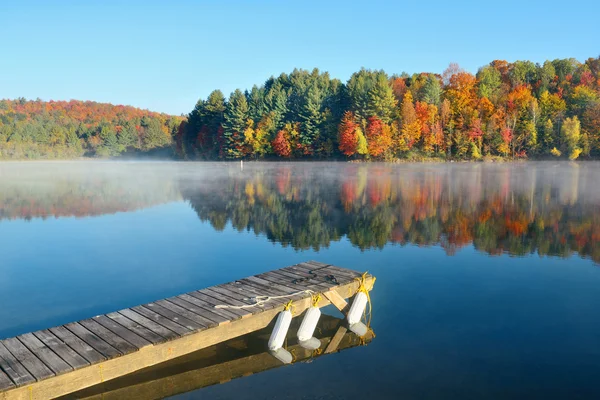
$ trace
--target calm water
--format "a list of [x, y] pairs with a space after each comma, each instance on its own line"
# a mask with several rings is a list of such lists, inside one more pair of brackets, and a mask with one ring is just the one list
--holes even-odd
[[553, 163], [417, 165], [314, 163], [245, 163], [242, 171], [238, 163], [9, 163], [0, 165], [0, 338], [93, 316], [312, 259], [358, 270], [368, 270], [377, 277], [373, 299], [373, 328], [378, 336], [367, 346], [353, 348], [303, 364], [276, 369], [185, 394], [178, 398], [242, 399], [427, 398], [599, 398], [600, 363], [600, 163]]

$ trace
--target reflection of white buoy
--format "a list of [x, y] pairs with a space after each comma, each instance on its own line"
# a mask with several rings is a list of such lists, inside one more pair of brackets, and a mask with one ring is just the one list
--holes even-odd
[[356, 295], [351, 306], [347, 316], [348, 324], [351, 326], [361, 321], [361, 318], [365, 310], [367, 304], [368, 298], [366, 294], [362, 291], [359, 291]]
[[313, 335], [321, 315], [320, 308], [312, 306], [308, 308], [305, 315], [303, 320], [297, 333], [298, 339], [300, 341], [306, 341], [310, 339]]
[[240, 168], [243, 172], [243, 160], [240, 160]]
[[270, 353], [272, 355], [280, 361], [285, 364], [289, 364], [293, 361], [293, 357], [291, 353], [285, 349], [281, 348], [280, 348], [276, 350], [271, 350]]
[[292, 314], [289, 310], [285, 309], [279, 314], [277, 319], [272, 333], [269, 340], [268, 345], [269, 350], [275, 351], [282, 348], [284, 342], [287, 335], [292, 318]]
[[361, 337], [367, 334], [368, 330], [368, 328], [365, 324], [361, 322], [357, 322], [357, 323], [352, 324], [349, 326], [349, 330], [356, 334], [356, 335]]
[[299, 345], [304, 348], [308, 350], [315, 350], [321, 347], [321, 341], [315, 337], [311, 337], [307, 340], [301, 341], [299, 341]]

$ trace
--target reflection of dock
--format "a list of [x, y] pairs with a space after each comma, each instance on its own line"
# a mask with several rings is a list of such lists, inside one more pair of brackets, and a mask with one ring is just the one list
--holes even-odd
[[[195, 390], [282, 366], [284, 365], [265, 350], [273, 324], [266, 328], [187, 355], [84, 390], [65, 396], [65, 399], [101, 399], [105, 400], [116, 399], [159, 399]], [[323, 349], [326, 349], [343, 321], [337, 318], [324, 315], [319, 324], [319, 332], [315, 335], [322, 343], [321, 349], [317, 351], [307, 350], [296, 343], [295, 335], [301, 319], [296, 319], [288, 334], [289, 345], [287, 349], [295, 356], [295, 362], [306, 362], [324, 355]], [[339, 351], [368, 343], [372, 340], [373, 334], [370, 330], [365, 337], [361, 338], [349, 332], [344, 334], [336, 350]]]
[[[359, 287], [359, 272], [314, 262], [309, 262], [261, 274], [174, 297], [65, 325], [6, 339], [0, 342], [0, 399], [47, 399], [65, 395], [124, 376], [151, 366], [162, 363], [264, 328], [270, 324], [289, 300], [293, 300], [292, 312], [295, 317], [306, 310], [314, 302], [310, 292], [323, 294], [318, 302], [319, 308], [332, 303], [341, 310], [346, 306], [345, 299], [354, 295]], [[329, 352], [344, 340], [345, 328], [340, 328], [333, 337], [331, 346], [324, 351]], [[252, 298], [258, 296], [279, 297], [257, 306]], [[370, 276], [366, 276], [365, 286], [370, 290], [375, 280]], [[215, 305], [226, 305], [230, 308], [215, 308]]]

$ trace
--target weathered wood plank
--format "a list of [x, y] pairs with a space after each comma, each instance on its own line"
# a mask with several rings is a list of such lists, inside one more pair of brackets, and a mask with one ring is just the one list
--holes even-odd
[[331, 273], [335, 276], [336, 274], [346, 278], [350, 280], [356, 278], [360, 278], [362, 275], [362, 273], [357, 271], [352, 270], [335, 266], [329, 264], [317, 263], [313, 261], [309, 261], [307, 262], [298, 264], [299, 268], [310, 268], [314, 265], [319, 265], [320, 271], [327, 271]]
[[123, 354], [118, 350], [106, 342], [95, 334], [78, 323], [75, 322], [64, 325], [65, 327], [82, 340], [97, 351], [102, 354], [107, 358], [115, 358]]
[[66, 362], [74, 369], [80, 368], [90, 364], [88, 361], [64, 343], [63, 341], [47, 330], [32, 332], [35, 336]]
[[106, 360], [106, 357], [101, 354], [94, 349], [70, 331], [63, 326], [52, 328], [48, 329], [52, 333], [89, 362], [92, 364], [102, 361]]
[[251, 297], [268, 296], [279, 296], [284, 295], [287, 293], [280, 290], [259, 284], [251, 281], [246, 278], [238, 280], [234, 283], [225, 284], [220, 286], [228, 290], [242, 294], [247, 293], [252, 293]]
[[220, 309], [215, 307], [216, 306], [224, 303], [210, 294], [212, 293], [206, 293], [201, 291], [195, 291], [186, 294], [190, 296], [206, 302], [211, 305], [214, 309], [222, 312], [225, 311], [229, 313], [234, 314], [241, 318], [247, 317], [252, 315], [251, 311], [245, 309], [223, 308]]
[[311, 271], [315, 272], [318, 276], [317, 280], [321, 282], [326, 282], [331, 285], [335, 286], [353, 282], [362, 275], [352, 272], [345, 273], [347, 272], [342, 273], [336, 269], [329, 266], [327, 267], [320, 268], [317, 270], [312, 269], [312, 266], [302, 263], [300, 264], [285, 268], [286, 271], [291, 270], [296, 271], [300, 273], [303, 271], [308, 274]]
[[187, 301], [179, 297], [173, 297], [165, 300], [185, 309], [210, 322], [212, 326], [230, 322], [231, 318], [227, 318], [213, 311]]
[[302, 279], [309, 277], [309, 276], [295, 272], [280, 270], [278, 271], [274, 271], [269, 274], [274, 277], [280, 277], [286, 280], [291, 284], [295, 285], [300, 290], [326, 291], [336, 287], [338, 285], [334, 283], [329, 283], [325, 281], [324, 277], [318, 276], [307, 281], [302, 281]]
[[54, 372], [39, 359], [16, 338], [9, 338], [2, 341], [3, 344], [22, 365], [39, 381], [54, 376]]
[[267, 277], [263, 276], [253, 276], [244, 279], [243, 281], [249, 281], [254, 283], [260, 285], [260, 287], [265, 287], [278, 289], [283, 295], [290, 296], [289, 298], [295, 301], [305, 297], [309, 294], [303, 293], [298, 294], [299, 291], [297, 287], [293, 288], [288, 286], [273, 282]]
[[47, 346], [31, 333], [27, 333], [17, 337], [18, 340], [26, 347], [40, 360], [57, 375], [72, 370], [71, 366], [56, 354]]
[[137, 351], [139, 348], [130, 343], [123, 338], [113, 332], [92, 319], [87, 319], [79, 322], [82, 326], [94, 334], [112, 347], [117, 350], [122, 354], [127, 354], [134, 351]]
[[[288, 287], [295, 293], [309, 290], [314, 292], [318, 292], [324, 290], [329, 290], [329, 287], [322, 285], [318, 284], [315, 280], [298, 282], [299, 283], [293, 283], [293, 281], [304, 278], [300, 275], [284, 274], [277, 274], [273, 272], [270, 272], [259, 275], [260, 278], [267, 280], [276, 284]], [[303, 296], [307, 296], [304, 293]]]
[[269, 307], [252, 306], [252, 302], [248, 300], [241, 300], [248, 297], [253, 297], [256, 295], [252, 293], [248, 293], [245, 295], [240, 295], [221, 288], [215, 287], [210, 287], [212, 288], [203, 289], [202, 292], [203, 293], [209, 294], [219, 300], [223, 301], [222, 305], [245, 306], [241, 309], [249, 312], [253, 315], [262, 312]]
[[339, 311], [345, 314], [347, 312], [348, 304], [335, 290], [331, 290], [331, 291], [324, 292], [323, 294]]
[[0, 369], [0, 391], [3, 391], [12, 388], [16, 387], [15, 386], [11, 379]]
[[160, 300], [155, 302], [157, 305], [161, 306], [190, 320], [198, 324], [204, 329], [216, 326], [217, 324], [213, 321], [191, 311], [186, 305], [182, 306], [168, 300]]
[[[176, 296], [180, 299], [216, 314], [229, 321], [235, 320], [241, 318], [241, 313], [235, 313], [230, 309], [225, 309], [215, 308], [215, 305], [219, 303], [217, 300], [213, 299], [213, 303], [209, 303], [209, 302], [198, 297], [190, 295], [189, 293]], [[198, 296], [203, 297], [202, 294]]]
[[[165, 342], [170, 336], [168, 338], [161, 335], [151, 330], [137, 322], [117, 312], [106, 314], [108, 318], [143, 338], [153, 344], [157, 344]], [[172, 337], [178, 337], [175, 333], [171, 332]]]
[[327, 281], [324, 273], [320, 271], [308, 270], [297, 268], [287, 267], [276, 271], [272, 271], [273, 275], [286, 276], [289, 282], [297, 286], [305, 285], [310, 287], [312, 285], [318, 287], [323, 290], [328, 290], [338, 285], [334, 283]]
[[195, 327], [185, 326], [183, 324], [190, 324], [186, 321], [182, 321], [182, 324], [177, 323], [177, 317], [173, 319], [168, 318], [161, 314], [153, 310], [146, 307], [147, 305], [144, 306], [140, 306], [132, 307], [131, 309], [136, 312], [169, 329], [181, 335], [186, 335], [194, 331]]
[[155, 321], [144, 316], [136, 312], [131, 309], [126, 309], [119, 311], [119, 313], [141, 325], [155, 333], [165, 338], [170, 340], [175, 339], [182, 335], [169, 329], [160, 324], [156, 323]]
[[101, 325], [115, 334], [119, 336], [138, 349], [151, 345], [152, 343], [132, 331], [121, 325], [112, 319], [105, 315], [102, 315], [91, 318], [95, 321]]
[[0, 343], [0, 366], [5, 373], [10, 377], [12, 381], [16, 386], [20, 386], [35, 382], [36, 379], [32, 376], [29, 372], [12, 354], [4, 345], [1, 341]]
[[[244, 287], [244, 285], [240, 283], [234, 287], [226, 284], [222, 285], [214, 286], [208, 289], [214, 292], [217, 292], [230, 298], [235, 299], [246, 305], [252, 306], [255, 302], [251, 299], [261, 294], [254, 288], [250, 286]], [[265, 310], [265, 306], [258, 306], [260, 307], [254, 307], [260, 312]]]
[[345, 335], [347, 331], [347, 328], [343, 326], [340, 326], [337, 331], [334, 335], [324, 351], [325, 354], [331, 353], [336, 351], [341, 341]]

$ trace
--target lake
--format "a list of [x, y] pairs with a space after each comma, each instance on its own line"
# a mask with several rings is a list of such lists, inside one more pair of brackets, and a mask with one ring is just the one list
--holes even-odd
[[374, 274], [378, 280], [372, 293], [374, 341], [307, 363], [300, 363], [183, 394], [177, 398], [295, 399], [434, 398], [598, 398], [600, 369], [600, 163], [528, 162], [509, 164], [458, 163], [446, 164], [257, 163], [192, 163], [35, 162], [29, 163], [0, 163], [0, 339], [53, 326], [195, 290], [312, 259]]

